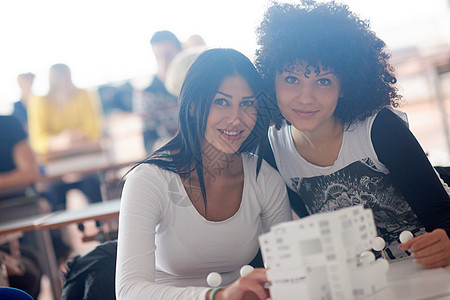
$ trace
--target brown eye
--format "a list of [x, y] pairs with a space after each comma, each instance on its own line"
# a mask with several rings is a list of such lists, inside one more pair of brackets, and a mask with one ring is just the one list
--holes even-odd
[[251, 100], [245, 100], [247, 101], [242, 101], [241, 104], [241, 106], [248, 107], [256, 106], [255, 105], [255, 101]]
[[213, 102], [215, 105], [224, 106], [229, 106], [229, 102], [225, 99], [223, 98], [218, 98], [213, 101]]

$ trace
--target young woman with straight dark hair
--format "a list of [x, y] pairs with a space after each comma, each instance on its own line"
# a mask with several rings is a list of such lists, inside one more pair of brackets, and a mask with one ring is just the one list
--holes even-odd
[[[258, 156], [266, 147], [267, 115], [257, 106], [266, 107], [260, 77], [250, 60], [240, 53], [231, 49], [210, 49], [200, 54], [188, 71], [180, 95], [179, 122], [179, 132], [173, 139], [132, 170], [127, 179], [123, 191], [119, 227], [116, 293], [119, 299], [267, 299], [268, 293], [264, 286], [267, 280], [264, 269], [255, 269], [244, 277], [240, 277], [240, 269], [254, 258], [259, 249], [258, 236], [275, 224], [292, 218], [283, 181], [277, 172]], [[222, 278], [222, 285], [227, 287], [208, 288], [207, 277], [212, 272], [218, 272]]]

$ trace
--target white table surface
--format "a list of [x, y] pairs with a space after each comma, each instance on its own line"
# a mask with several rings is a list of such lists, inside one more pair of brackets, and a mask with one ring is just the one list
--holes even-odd
[[388, 276], [388, 284], [387, 288], [377, 292], [374, 296], [366, 299], [375, 300], [397, 300], [406, 299], [410, 300], [427, 299], [450, 299], [450, 265], [444, 268], [430, 269], [425, 269], [421, 266], [415, 263], [412, 258], [408, 258], [391, 263], [387, 276]]
[[104, 202], [92, 203], [85, 207], [78, 210], [68, 210], [60, 212], [49, 218], [40, 223], [40, 227], [43, 229], [52, 229], [62, 227], [73, 223], [77, 223], [84, 222], [90, 220], [101, 220], [111, 218], [117, 218], [119, 214], [120, 206], [120, 199], [116, 199], [107, 201]]

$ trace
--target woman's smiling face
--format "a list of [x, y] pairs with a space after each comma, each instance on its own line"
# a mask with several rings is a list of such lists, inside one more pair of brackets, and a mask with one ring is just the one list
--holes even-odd
[[242, 144], [250, 134], [256, 122], [257, 115], [256, 98], [245, 78], [240, 75], [233, 75], [225, 78], [221, 84], [212, 102], [209, 113], [206, 126], [205, 135], [205, 140], [217, 149], [225, 153], [230, 154], [236, 153]]
[[334, 72], [319, 65], [319, 69], [299, 62], [292, 70], [282, 72], [277, 74], [275, 80], [275, 87], [278, 107], [285, 118], [297, 129], [301, 131], [314, 131], [328, 124], [334, 124], [334, 112], [337, 105], [340, 92], [340, 81]]

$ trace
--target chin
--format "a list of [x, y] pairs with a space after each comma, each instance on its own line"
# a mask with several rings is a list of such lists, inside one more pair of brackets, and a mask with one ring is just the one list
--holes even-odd
[[[243, 136], [239, 139], [234, 141], [229, 141], [225, 139], [224, 139], [219, 136], [220, 137], [215, 137], [210, 139], [206, 138], [207, 144], [208, 144], [216, 149], [216, 150], [221, 152], [227, 155], [231, 155], [237, 153], [240, 148], [248, 136]], [[203, 145], [206, 146], [208, 145]]]
[[317, 126], [316, 124], [311, 124], [311, 122], [303, 122], [293, 121], [295, 122], [291, 122], [292, 126], [296, 128], [297, 130], [302, 131], [310, 131], [314, 130]]
[[217, 149], [222, 152], [229, 155], [237, 153], [239, 149], [242, 144], [243, 143], [235, 144], [222, 143], [216, 146]]
[[240, 147], [240, 144], [239, 147], [221, 147], [217, 150], [219, 150], [224, 153], [229, 155], [236, 154], [238, 151]]

